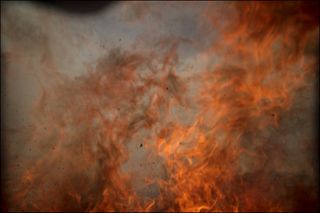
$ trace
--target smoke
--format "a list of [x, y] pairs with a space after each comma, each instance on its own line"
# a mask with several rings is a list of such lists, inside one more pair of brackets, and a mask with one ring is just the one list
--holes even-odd
[[[1, 51], [7, 56], [5, 77], [8, 88], [14, 88], [14, 77], [25, 64], [31, 70], [26, 72], [36, 76], [37, 87], [36, 98], [32, 98], [32, 108], [27, 113], [30, 121], [28, 125], [18, 125], [13, 120], [4, 130], [6, 134], [4, 147], [6, 159], [3, 187], [9, 211], [317, 211], [319, 198], [317, 145], [314, 125], [315, 89], [318, 75], [319, 5], [313, 2], [214, 2], [210, 3], [191, 3], [184, 7], [193, 14], [184, 19], [183, 13], [167, 20], [163, 8], [177, 11], [181, 3], [147, 3], [139, 8], [136, 3], [125, 3], [117, 11], [128, 11], [133, 6], [132, 14], [120, 20], [128, 23], [127, 28], [139, 28], [139, 24], [158, 17], [160, 24], [171, 22], [183, 24], [171, 31], [152, 35], [154, 25], [143, 27], [131, 46], [126, 42], [120, 47], [110, 47], [108, 51], [102, 50], [91, 40], [88, 44], [94, 55], [89, 57], [92, 61], [78, 62], [82, 56], [73, 58], [70, 63], [65, 59], [76, 55], [77, 47], [66, 48], [66, 53], [53, 47], [60, 42], [68, 43], [39, 23], [21, 19], [17, 22], [14, 15], [5, 12], [2, 24], [5, 48]], [[46, 19], [46, 10], [29, 8], [30, 14], [35, 13], [44, 18], [50, 26], [61, 18], [53, 12]], [[182, 23], [198, 26], [195, 33], [185, 34], [190, 29]], [[6, 5], [8, 11], [20, 10], [24, 13], [23, 7]], [[80, 66], [85, 70], [72, 75], [66, 69], [76, 69]], [[79, 40], [90, 40], [88, 35]], [[75, 36], [73, 30], [65, 32]], [[25, 103], [18, 108], [27, 108]], [[93, 33], [93, 40], [99, 38]], [[76, 32], [83, 28], [79, 25]]]

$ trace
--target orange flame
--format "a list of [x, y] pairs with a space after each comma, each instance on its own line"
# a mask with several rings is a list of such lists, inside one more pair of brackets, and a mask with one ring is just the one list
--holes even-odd
[[[179, 56], [177, 50], [181, 39], [163, 40], [156, 48], [168, 49], [159, 53], [155, 50], [149, 55], [133, 54], [116, 50], [99, 62], [97, 68], [78, 79], [74, 80], [58, 75], [51, 85], [46, 85], [39, 100], [35, 105], [34, 124], [29, 146], [39, 150], [31, 159], [25, 172], [14, 187], [14, 195], [9, 196], [11, 210], [44, 211], [199, 211], [290, 211], [299, 209], [295, 203], [299, 187], [305, 190], [310, 186], [299, 182], [293, 174], [284, 172], [289, 169], [295, 170], [295, 166], [286, 166], [287, 144], [278, 132], [285, 131], [283, 118], [291, 112], [300, 91], [305, 90], [316, 74], [317, 57], [312, 48], [318, 45], [319, 16], [318, 5], [300, 2], [232, 2], [220, 13], [216, 9], [208, 7], [203, 18], [212, 24], [212, 31], [216, 31], [216, 36], [205, 52], [207, 58], [219, 58], [218, 63], [190, 77], [186, 78], [179, 74]], [[162, 165], [160, 174], [152, 176], [147, 173], [129, 172], [123, 166], [131, 160], [129, 147], [134, 141], [144, 144], [148, 162], [158, 161]], [[143, 175], [145, 187], [141, 193], [133, 183], [138, 180]], [[309, 197], [312, 202], [318, 198], [313, 188]], [[157, 191], [148, 193], [143, 191], [152, 186]], [[227, 17], [226, 21], [221, 21], [221, 17]], [[197, 90], [192, 89], [196, 84]]]

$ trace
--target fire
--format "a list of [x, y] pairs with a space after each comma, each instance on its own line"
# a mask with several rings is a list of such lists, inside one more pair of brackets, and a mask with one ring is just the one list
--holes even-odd
[[[206, 66], [205, 70], [186, 77], [180, 74], [181, 68], [177, 49], [182, 42], [189, 42], [182, 39], [165, 39], [157, 44], [155, 48], [147, 54], [127, 52], [117, 49], [99, 60], [97, 67], [81, 77], [74, 80], [54, 72], [42, 78], [51, 83], [43, 86], [42, 95], [34, 105], [34, 120], [28, 145], [39, 151], [25, 163], [28, 167], [17, 182], [8, 184], [14, 189], [8, 197], [10, 209], [28, 211], [183, 211], [191, 212], [260, 211], [289, 211], [302, 210], [295, 202], [304, 202], [296, 198], [300, 192], [312, 188], [309, 196], [310, 208], [315, 208], [318, 197], [312, 183], [299, 182], [296, 175], [297, 167], [288, 164], [288, 151], [291, 141], [281, 135], [286, 129], [300, 92], [305, 90], [316, 75], [317, 55], [312, 52], [313, 46], [319, 45], [318, 3], [298, 2], [232, 2], [217, 8], [215, 3], [206, 8], [200, 20], [209, 22], [211, 26], [203, 32], [216, 31], [215, 38], [211, 41], [203, 54], [208, 58], [218, 58], [218, 63]], [[131, 161], [130, 145], [136, 141], [146, 150], [146, 161], [151, 162], [157, 161], [161, 166], [161, 171], [155, 175], [130, 171], [124, 167]], [[143, 189], [139, 190], [134, 183], [144, 179]], [[151, 193], [146, 190], [151, 185], [155, 191]], [[311, 167], [306, 173], [312, 172], [317, 173]]]

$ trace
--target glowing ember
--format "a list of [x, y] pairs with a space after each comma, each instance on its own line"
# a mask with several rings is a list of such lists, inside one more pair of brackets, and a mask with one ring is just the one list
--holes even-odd
[[[121, 48], [115, 48], [102, 58], [84, 74], [76, 78], [72, 78], [59, 72], [48, 55], [44, 55], [40, 62], [47, 68], [40, 73], [41, 93], [33, 105], [31, 126], [19, 128], [15, 131], [5, 130], [8, 136], [23, 133], [24, 144], [20, 172], [14, 172], [17, 166], [12, 166], [13, 157], [8, 153], [8, 167], [4, 184], [5, 204], [12, 211], [209, 211], [316, 211], [318, 207], [317, 161], [315, 155], [315, 134], [309, 130], [312, 123], [312, 92], [318, 76], [319, 20], [319, 4], [311, 2], [212, 2], [203, 7], [194, 2], [189, 7], [201, 8], [196, 20], [202, 39], [196, 40], [174, 36], [161, 37], [146, 35], [145, 40], [152, 43], [152, 48], [143, 51]], [[191, 66], [185, 66], [180, 47], [191, 44], [202, 50]], [[166, 5], [178, 9], [183, 3], [151, 3], [141, 6], [137, 22], [141, 21], [147, 12], [154, 13]], [[135, 3], [125, 3], [135, 8]], [[3, 30], [7, 33], [9, 26]]]

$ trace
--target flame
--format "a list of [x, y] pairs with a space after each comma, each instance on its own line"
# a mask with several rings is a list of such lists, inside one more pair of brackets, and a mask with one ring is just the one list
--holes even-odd
[[[179, 57], [177, 49], [181, 42], [189, 42], [182, 39], [165, 39], [157, 44], [155, 49], [148, 54], [124, 52], [117, 49], [99, 61], [97, 68], [75, 80], [54, 73], [44, 77], [51, 83], [43, 86], [43, 93], [34, 107], [34, 121], [29, 146], [38, 150], [37, 155], [32, 157], [25, 172], [14, 189], [15, 193], [10, 197], [12, 210], [43, 211], [156, 211], [218, 212], [233, 211], [291, 211], [297, 208], [293, 203], [296, 195], [285, 183], [291, 182], [289, 177], [282, 173], [286, 142], [282, 144], [281, 139], [270, 136], [281, 130], [283, 124], [282, 115], [290, 112], [299, 91], [304, 89], [315, 75], [316, 55], [308, 53], [319, 37], [318, 13], [311, 4], [300, 2], [232, 2], [221, 12], [208, 6], [202, 18], [211, 23], [211, 28], [205, 31], [216, 31], [216, 38], [210, 42], [204, 54], [207, 58], [219, 58], [218, 63], [186, 78], [179, 74]], [[150, 162], [157, 161], [161, 162], [163, 173], [153, 176], [125, 171], [124, 165], [130, 161], [129, 145], [137, 140], [142, 141]], [[140, 176], [144, 176], [145, 187], [154, 186], [159, 190], [154, 197], [139, 192], [133, 182]], [[221, 16], [228, 18], [226, 22], [220, 22]], [[198, 89], [192, 90], [195, 84]], [[184, 122], [184, 118], [192, 121]]]

